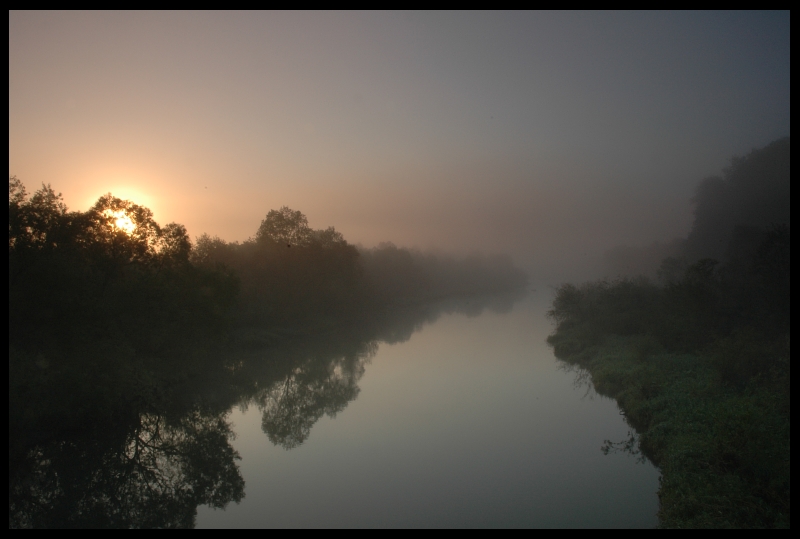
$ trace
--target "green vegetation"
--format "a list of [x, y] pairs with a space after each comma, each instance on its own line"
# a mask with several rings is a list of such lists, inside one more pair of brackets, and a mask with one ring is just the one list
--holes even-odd
[[[706, 192], [709, 182], [702, 184], [703, 198], [697, 209], [695, 227], [687, 242], [693, 251], [704, 255], [703, 243], [717, 250], [721, 239], [712, 237], [715, 227], [728, 246], [723, 263], [704, 257], [690, 264], [683, 258], [668, 258], [661, 265], [659, 285], [644, 278], [626, 278], [559, 287], [549, 314], [557, 329], [548, 339], [558, 358], [585, 371], [599, 393], [616, 399], [629, 424], [639, 433], [639, 449], [661, 469], [660, 526], [672, 528], [703, 527], [790, 527], [790, 361], [789, 314], [790, 238], [787, 212], [771, 214], [779, 219], [765, 225], [769, 215], [758, 212], [762, 207], [788, 209], [788, 139], [771, 145], [733, 163], [724, 180], [712, 181], [720, 197], [715, 205]], [[783, 177], [774, 174], [763, 181], [765, 172], [784, 171]], [[752, 212], [747, 200], [758, 206]]]
[[[304, 443], [318, 419], [341, 411], [359, 394], [358, 382], [379, 341], [399, 342], [443, 312], [503, 309], [521, 289], [526, 277], [506, 259], [476, 257], [460, 260], [431, 256], [387, 244], [360, 252], [333, 229], [311, 231], [302, 213], [285, 208], [269, 212], [252, 240], [231, 244], [204, 234], [193, 246], [183, 225], [158, 225], [147, 208], [106, 194], [87, 212], [70, 212], [49, 185], [29, 197], [19, 179], [9, 180], [9, 527], [192, 527], [198, 504], [221, 508], [244, 497], [244, 485], [230, 441], [234, 435], [226, 416], [233, 406], [256, 406], [263, 412], [262, 429], [271, 442], [289, 449]], [[505, 300], [485, 301], [480, 294], [506, 292]]]

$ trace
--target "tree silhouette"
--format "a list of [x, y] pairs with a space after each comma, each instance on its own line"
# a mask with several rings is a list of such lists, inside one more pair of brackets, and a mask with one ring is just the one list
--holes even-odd
[[305, 246], [310, 243], [313, 233], [308, 224], [307, 218], [299, 211], [294, 211], [284, 205], [278, 210], [271, 210], [261, 224], [255, 235], [256, 243], [272, 242], [285, 245]]
[[786, 137], [773, 142], [763, 148], [754, 150], [745, 156], [732, 158], [730, 167], [724, 169], [721, 177], [717, 176], [705, 179], [697, 187], [694, 199], [695, 207], [695, 220], [686, 244], [686, 252], [690, 259], [711, 258], [727, 261], [727, 251], [735, 229], [742, 226], [765, 229], [773, 225], [788, 224], [790, 219], [790, 139]]
[[233, 435], [228, 424], [221, 415], [206, 414], [194, 409], [176, 421], [168, 422], [163, 415], [142, 413], [123, 430], [113, 425], [29, 448], [22, 461], [15, 461], [9, 484], [9, 524], [11, 528], [52, 527], [65, 528], [193, 528], [197, 505], [204, 504], [223, 509], [231, 501], [238, 503], [244, 496], [244, 482], [235, 463], [240, 457], [228, 443]]
[[191, 252], [192, 245], [185, 227], [176, 223], [169, 223], [163, 227], [158, 245], [158, 252], [162, 259], [175, 263], [188, 263]]
[[[324, 415], [334, 417], [359, 395], [358, 382], [363, 375], [365, 366], [377, 351], [377, 342], [356, 338], [342, 343], [326, 345], [322, 342], [317, 343], [319, 348], [310, 352], [306, 359], [294, 364], [286, 375], [258, 392], [253, 398], [262, 412], [262, 429], [272, 443], [288, 449], [298, 447], [307, 439], [314, 424]], [[343, 343], [347, 351], [329, 352], [328, 346], [339, 348]]]
[[326, 248], [330, 248], [347, 245], [347, 243], [342, 234], [336, 231], [334, 227], [329, 227], [326, 229], [313, 231], [312, 236], [313, 240]]

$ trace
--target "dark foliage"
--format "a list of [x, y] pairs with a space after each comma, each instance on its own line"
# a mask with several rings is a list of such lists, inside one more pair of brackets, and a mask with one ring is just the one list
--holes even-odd
[[749, 155], [732, 159], [731, 164], [720, 177], [706, 178], [698, 187], [694, 198], [695, 208], [695, 222], [686, 242], [686, 254], [690, 259], [711, 258], [726, 261], [726, 251], [737, 227], [766, 229], [774, 225], [790, 224], [790, 139], [787, 137], [776, 141], [761, 149], [753, 150]]
[[269, 213], [250, 242], [230, 243], [205, 235], [193, 246], [182, 224], [157, 225], [148, 209], [106, 194], [88, 212], [70, 212], [49, 185], [28, 197], [23, 185], [13, 176], [9, 182], [9, 527], [192, 527], [198, 504], [221, 508], [244, 497], [244, 483], [238, 469], [227, 412], [235, 405], [256, 405], [263, 411], [263, 431], [273, 443], [289, 449], [304, 443], [319, 418], [340, 412], [359, 394], [358, 382], [379, 341], [399, 342], [443, 312], [478, 313], [484, 309], [506, 310], [516, 298], [526, 278], [507, 261], [478, 258], [459, 261], [391, 248], [407, 265], [370, 264], [386, 253], [381, 249], [361, 253], [332, 228], [311, 231], [303, 214], [285, 207]]
[[732, 158], [730, 166], [723, 170], [721, 175], [707, 178], [698, 184], [694, 197], [694, 223], [688, 237], [664, 243], [655, 242], [647, 247], [616, 247], [606, 252], [604, 261], [606, 274], [655, 277], [661, 262], [666, 258], [673, 259], [673, 266], [684, 265], [676, 276], [680, 277], [684, 267], [701, 259], [709, 258], [728, 264], [744, 258], [749, 259], [767, 231], [790, 223], [790, 138], [785, 138], [773, 142], [764, 148], [754, 150], [746, 156]]
[[686, 257], [666, 258], [659, 272], [660, 285], [644, 278], [559, 286], [549, 314], [557, 329], [548, 339], [558, 358], [587, 370], [597, 391], [617, 399], [630, 424], [638, 430], [641, 450], [662, 468], [660, 524], [669, 527], [789, 527], [790, 240], [788, 183], [789, 141], [785, 138], [734, 162], [721, 178], [707, 179], [698, 187], [695, 225], [687, 241], [687, 254], [693, 256], [715, 254], [724, 262], [705, 257], [688, 264]]

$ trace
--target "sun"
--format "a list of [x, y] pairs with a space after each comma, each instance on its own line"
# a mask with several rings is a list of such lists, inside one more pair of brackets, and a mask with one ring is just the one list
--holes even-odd
[[115, 211], [111, 210], [105, 210], [104, 214], [113, 219], [113, 224], [114, 228], [121, 230], [130, 236], [136, 228], [135, 224], [124, 210], [119, 210]]

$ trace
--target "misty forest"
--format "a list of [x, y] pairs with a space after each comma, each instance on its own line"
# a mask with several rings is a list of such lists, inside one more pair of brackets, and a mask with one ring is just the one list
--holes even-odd
[[[302, 445], [319, 419], [342, 412], [359, 394], [358, 383], [379, 342], [400, 343], [444, 313], [478, 314], [484, 309], [506, 312], [525, 290], [528, 277], [507, 258], [479, 256], [457, 258], [384, 244], [369, 249], [353, 246], [333, 227], [313, 231], [302, 212], [285, 207], [269, 211], [251, 238], [239, 243], [204, 234], [193, 241], [181, 224], [158, 225], [149, 209], [108, 193], [86, 212], [70, 211], [49, 184], [29, 195], [19, 178], [9, 178], [9, 525], [15, 527], [192, 527], [199, 504], [220, 508], [243, 499], [244, 487], [227, 412], [234, 406], [255, 406], [262, 412], [262, 431], [273, 444], [289, 450]], [[625, 451], [643, 455], [661, 469], [659, 524], [668, 527], [789, 527], [789, 139], [782, 139], [733, 161], [721, 176], [705, 179], [696, 187], [694, 228], [660, 264], [657, 279], [633, 275], [558, 287], [548, 315], [556, 326], [548, 340], [556, 355], [602, 394], [616, 399], [632, 431], [632, 440], [606, 443], [604, 452]]]
[[301, 445], [318, 419], [341, 411], [360, 393], [357, 383], [378, 342], [405, 342], [418, 327], [449, 311], [476, 315], [486, 308], [506, 311], [525, 286], [527, 277], [505, 257], [475, 256], [459, 259], [400, 248], [390, 243], [360, 251], [333, 228], [311, 230], [303, 213], [284, 207], [269, 212], [252, 238], [236, 244], [203, 234], [193, 243], [183, 225], [172, 223], [160, 227], [147, 208], [106, 194], [87, 212], [69, 211], [49, 184], [29, 196], [18, 178], [9, 179], [9, 423], [10, 527], [184, 527], [192, 525], [199, 503], [221, 508], [242, 498], [244, 483], [236, 465], [237, 454], [229, 444], [232, 433], [224, 415], [234, 404], [263, 408], [263, 430], [272, 442], [288, 449]]

